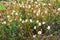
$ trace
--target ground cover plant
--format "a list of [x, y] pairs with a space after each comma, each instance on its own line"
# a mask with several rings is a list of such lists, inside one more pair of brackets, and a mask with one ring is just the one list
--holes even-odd
[[1, 0], [0, 3], [0, 40], [60, 40], [59, 36], [60, 38], [60, 0], [13, 0], [11, 1], [7, 0], [3, 1]]

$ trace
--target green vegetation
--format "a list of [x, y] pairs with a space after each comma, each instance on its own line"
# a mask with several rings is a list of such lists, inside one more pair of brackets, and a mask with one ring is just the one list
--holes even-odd
[[[25, 0], [26, 1], [22, 0], [16, 0], [18, 1], [7, 2], [4, 4], [5, 3], [0, 4], [0, 40], [41, 40], [39, 39], [46, 40], [56, 40], [60, 39], [60, 38], [56, 38], [58, 37], [57, 36], [59, 37], [60, 34], [60, 2], [57, 0], [53, 1], [55, 0], [51, 1], [53, 0], [48, 0], [44, 1], [46, 0], [41, 1], [37, 0], [39, 1], [36, 0], [32, 1], [33, 0], [29, 1]], [[7, 11], [2, 11], [5, 10]]]

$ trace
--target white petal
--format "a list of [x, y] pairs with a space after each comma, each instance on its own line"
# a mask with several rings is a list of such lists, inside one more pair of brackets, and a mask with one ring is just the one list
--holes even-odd
[[32, 19], [30, 19], [30, 22], [32, 22]]
[[33, 35], [33, 38], [37, 37], [36, 36], [36, 35], [37, 34]]
[[25, 22], [28, 22], [28, 19], [26, 19]]
[[34, 26], [34, 29], [36, 29], [36, 26]]
[[37, 20], [36, 23], [39, 23], [39, 20]]
[[6, 21], [3, 21], [2, 24], [6, 24]]
[[42, 31], [38, 31], [39, 36], [41, 33], [42, 35]]
[[41, 23], [39, 22], [38, 26], [41, 26]]
[[21, 22], [24, 23], [24, 20]]
[[45, 22], [42, 22], [42, 24], [45, 24]]
[[60, 11], [60, 8], [58, 8], [58, 11]]
[[48, 26], [47, 29], [50, 30], [50, 26]]

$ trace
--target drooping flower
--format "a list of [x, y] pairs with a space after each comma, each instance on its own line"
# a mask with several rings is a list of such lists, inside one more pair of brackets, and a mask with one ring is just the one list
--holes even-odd
[[25, 22], [28, 22], [28, 19], [25, 19]]
[[30, 19], [30, 22], [32, 22], [32, 19]]
[[41, 23], [39, 21], [38, 26], [41, 26]]
[[48, 26], [47, 29], [50, 30], [50, 26]]
[[36, 29], [36, 26], [34, 26], [34, 29]]
[[37, 20], [36, 23], [39, 23], [39, 20]]
[[32, 38], [36, 38], [36, 34], [32, 36], [34, 37]]
[[60, 11], [60, 8], [58, 8], [58, 11]]
[[6, 24], [6, 21], [3, 21], [2, 24]]
[[42, 22], [42, 24], [45, 24], [47, 22]]
[[38, 31], [39, 36], [41, 33], [42, 35], [42, 31]]
[[24, 23], [24, 20], [21, 22]]

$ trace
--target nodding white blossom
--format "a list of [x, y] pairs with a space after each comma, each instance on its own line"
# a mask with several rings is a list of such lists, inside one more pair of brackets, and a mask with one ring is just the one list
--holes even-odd
[[23, 5], [22, 7], [24, 8], [26, 6]]
[[45, 4], [47, 3], [43, 3], [43, 6], [47, 5]]
[[38, 12], [36, 15], [37, 16], [39, 16]]
[[41, 23], [39, 21], [38, 26], [41, 26]]
[[36, 23], [39, 23], [39, 20], [37, 20]]
[[47, 11], [47, 9], [45, 12], [46, 15]]
[[42, 24], [45, 24], [47, 22], [42, 22]]
[[21, 22], [24, 23], [24, 20]]
[[34, 37], [32, 38], [36, 38], [36, 34], [32, 36]]
[[37, 0], [36, 2], [35, 0], [35, 4], [38, 4]]
[[22, 21], [21, 17], [20, 20], [21, 21]]
[[60, 11], [60, 8], [58, 8], [58, 11]]
[[42, 31], [38, 31], [39, 36], [41, 33], [42, 35]]
[[53, 34], [50, 34], [50, 36], [53, 36]]
[[8, 16], [7, 14], [7, 18], [10, 18], [9, 14]]
[[31, 5], [28, 5], [28, 8], [31, 8]]
[[3, 21], [2, 24], [6, 24], [6, 21]]
[[51, 6], [51, 3], [47, 4], [50, 6]]
[[38, 7], [38, 5], [35, 6]]
[[13, 10], [12, 10], [13, 13], [17, 11]]
[[50, 30], [50, 26], [48, 26], [47, 29]]
[[32, 19], [30, 19], [30, 22], [32, 22]]
[[28, 19], [26, 19], [25, 22], [28, 22]]
[[36, 26], [34, 26], [34, 29], [36, 29]]
[[18, 15], [17, 11], [15, 14], [16, 15]]

